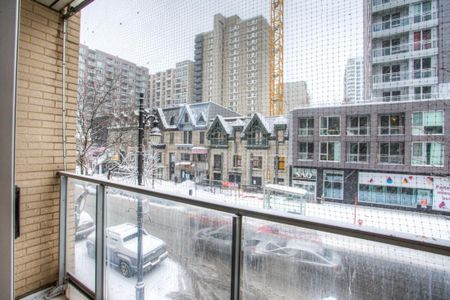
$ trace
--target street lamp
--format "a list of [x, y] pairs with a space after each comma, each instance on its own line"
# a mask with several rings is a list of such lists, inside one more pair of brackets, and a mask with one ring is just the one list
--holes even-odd
[[[147, 122], [151, 120], [150, 125], [152, 129], [150, 135], [150, 139], [151, 145], [155, 145], [158, 141], [156, 139], [161, 137], [161, 134], [158, 127], [157, 128], [159, 122], [155, 113], [144, 110], [144, 94], [140, 93], [139, 97], [138, 142], [137, 165], [137, 173], [138, 185], [143, 186], [143, 180], [144, 156], [143, 150], [144, 148], [144, 132]], [[138, 238], [137, 261], [137, 272], [136, 295], [136, 300], [143, 300], [145, 297], [145, 284], [143, 280], [143, 210], [142, 197], [138, 194], [137, 201], [137, 220]], [[154, 174], [154, 166], [152, 166], [152, 178]], [[154, 183], [152, 182], [152, 188]]]

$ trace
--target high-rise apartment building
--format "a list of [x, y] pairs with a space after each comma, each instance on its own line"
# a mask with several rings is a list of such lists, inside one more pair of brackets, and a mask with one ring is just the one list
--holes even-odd
[[363, 58], [357, 57], [359, 58], [352, 58], [348, 59], [345, 69], [344, 82], [344, 103], [354, 103], [361, 102], [365, 100], [364, 89], [364, 62]]
[[212, 31], [198, 34], [195, 39], [194, 86], [194, 102], [215, 102], [241, 114], [248, 115], [255, 112], [268, 113], [269, 79], [269, 25], [266, 19], [261, 15], [244, 21], [237, 16], [225, 17], [218, 13], [214, 18], [214, 26]]
[[148, 69], [144, 67], [140, 67], [133, 63], [99, 50], [91, 49], [84, 45], [80, 45], [79, 56], [79, 82], [78, 89], [81, 94], [84, 88], [87, 97], [103, 97], [102, 93], [108, 99], [102, 107], [105, 114], [110, 113], [111, 109], [118, 110], [122, 110], [134, 107], [137, 107], [137, 101], [140, 93], [143, 93], [148, 100], [148, 84], [149, 73]]
[[447, 98], [450, 94], [450, 42], [448, 37], [450, 33], [450, 0], [366, 0], [365, 5], [365, 41], [366, 73], [367, 97], [371, 97], [373, 101], [418, 100], [436, 98]]
[[175, 68], [169, 69], [165, 71], [150, 75], [149, 90], [151, 107], [167, 107], [192, 102], [193, 92], [193, 62], [189, 60], [177, 63]]
[[285, 82], [283, 87], [284, 91], [284, 113], [287, 113], [294, 108], [305, 107], [309, 105], [309, 101], [310, 99], [309, 94], [307, 89], [307, 85], [305, 81], [296, 81], [294, 82]]

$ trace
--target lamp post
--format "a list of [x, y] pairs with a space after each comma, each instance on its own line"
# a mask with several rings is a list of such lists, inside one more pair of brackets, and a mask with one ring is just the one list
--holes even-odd
[[[144, 147], [144, 134], [145, 126], [149, 120], [152, 120], [151, 125], [152, 129], [150, 135], [150, 143], [155, 142], [156, 138], [160, 138], [161, 134], [157, 127], [158, 123], [157, 116], [151, 112], [145, 111], [143, 103], [144, 99], [144, 94], [140, 93], [139, 97], [138, 140], [137, 167], [137, 177], [138, 185], [143, 186], [144, 157], [143, 149]], [[137, 201], [137, 220], [138, 238], [137, 261], [137, 273], [136, 294], [136, 299], [141, 300], [145, 299], [145, 284], [143, 280], [143, 207], [142, 198], [139, 194]], [[154, 174], [152, 170], [152, 172], [152, 177]]]

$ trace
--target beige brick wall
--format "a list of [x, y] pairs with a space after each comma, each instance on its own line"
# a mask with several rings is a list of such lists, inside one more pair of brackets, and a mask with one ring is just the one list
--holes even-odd
[[[62, 21], [60, 14], [30, 0], [21, 0], [18, 70], [18, 80], [16, 122], [16, 184], [21, 187], [21, 237], [15, 241], [15, 287], [16, 297], [37, 289], [53, 283], [57, 280], [58, 263], [59, 189], [59, 179], [55, 172], [63, 169], [62, 124]], [[69, 22], [67, 52], [67, 128], [68, 170], [75, 170], [75, 154], [76, 90], [78, 67], [79, 27], [79, 16], [73, 16]]]

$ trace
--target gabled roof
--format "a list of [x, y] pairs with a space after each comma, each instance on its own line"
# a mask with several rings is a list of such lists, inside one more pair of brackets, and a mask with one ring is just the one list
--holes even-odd
[[262, 115], [259, 113], [255, 113], [252, 117], [250, 121], [246, 124], [243, 131], [243, 135], [245, 135], [255, 123], [257, 123], [261, 124], [262, 128], [265, 132], [266, 134], [270, 134], [270, 136], [274, 137], [275, 135], [275, 127], [278, 126], [284, 126], [287, 130], [288, 119], [284, 116], [266, 117]]
[[213, 130], [219, 126], [226, 134], [231, 135], [232, 135], [233, 131], [233, 129], [230, 125], [230, 124], [226, 122], [222, 116], [219, 115], [218, 114], [209, 127], [207, 134], [208, 138]]
[[[185, 114], [188, 114], [190, 123], [193, 129], [205, 129], [212, 120], [218, 115], [225, 117], [240, 117], [241, 115], [213, 102], [201, 102], [203, 103], [187, 104], [183, 104], [179, 106], [167, 108], [159, 108], [158, 111], [164, 129], [177, 129], [183, 127]], [[172, 118], [174, 118], [174, 125], [169, 124]], [[205, 121], [205, 123], [199, 121], [202, 117]]]

